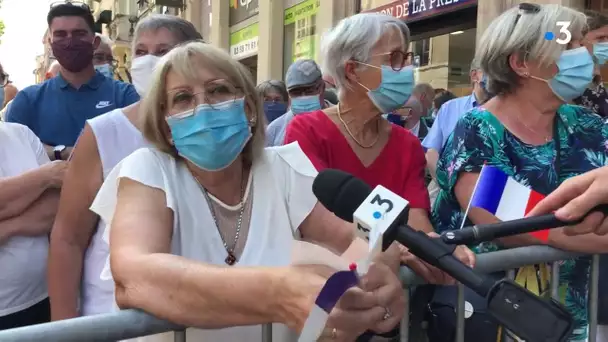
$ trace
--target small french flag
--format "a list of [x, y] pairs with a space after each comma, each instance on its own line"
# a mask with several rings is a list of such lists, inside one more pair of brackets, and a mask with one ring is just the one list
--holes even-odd
[[[470, 207], [476, 207], [485, 209], [502, 221], [506, 221], [523, 218], [542, 200], [545, 196], [519, 183], [511, 177], [498, 168], [490, 165], [484, 165], [482, 169], [472, 196], [470, 203]], [[548, 241], [549, 230], [529, 233], [542, 241]]]
[[315, 301], [315, 303], [305, 323], [302, 331], [297, 342], [313, 342], [319, 339], [325, 326], [330, 313], [341, 297], [348, 289], [357, 285], [359, 280], [356, 268], [351, 265], [350, 270], [346, 271], [339, 271], [333, 274], [326, 282]]

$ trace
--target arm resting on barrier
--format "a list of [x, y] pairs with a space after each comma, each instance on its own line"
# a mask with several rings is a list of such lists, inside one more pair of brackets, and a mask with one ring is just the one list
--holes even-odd
[[87, 123], [76, 145], [63, 183], [59, 207], [51, 235], [48, 268], [48, 278], [49, 296], [51, 304], [51, 320], [58, 320], [71, 318], [79, 316], [78, 303], [84, 256], [92, 237], [96, 231], [98, 216], [89, 209], [103, 182], [102, 167], [96, 140], [91, 128]]
[[[284, 268], [269, 269], [248, 267], [217, 267], [170, 254], [173, 229], [173, 212], [167, 206], [164, 191], [150, 187], [128, 178], [122, 178], [119, 183], [118, 200], [113, 220], [111, 224], [110, 247], [111, 268], [116, 286], [116, 301], [121, 308], [137, 308], [180, 325], [204, 328], [218, 328], [274, 322], [284, 323], [295, 329], [301, 328], [307, 316], [314, 298], [324, 281]], [[315, 291], [298, 291], [304, 286], [314, 287]]]
[[18, 236], [28, 236], [33, 237], [47, 234], [51, 229], [56, 212], [59, 199], [59, 191], [55, 189], [50, 189], [46, 191], [26, 209], [20, 214], [16, 216], [0, 221], [0, 245], [11, 237]]
[[549, 230], [549, 244], [557, 248], [579, 253], [603, 254], [608, 252], [608, 235], [602, 235], [602, 236], [591, 233], [584, 234], [573, 236], [565, 234], [564, 228], [558, 228]]

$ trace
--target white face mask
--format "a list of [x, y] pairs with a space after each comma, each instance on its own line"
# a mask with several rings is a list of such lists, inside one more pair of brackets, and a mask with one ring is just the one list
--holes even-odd
[[131, 73], [132, 83], [139, 95], [143, 97], [146, 93], [149, 88], [149, 84], [155, 67], [160, 59], [160, 57], [153, 55], [148, 54], [140, 57], [136, 57], [136, 58], [132, 60], [130, 72]]

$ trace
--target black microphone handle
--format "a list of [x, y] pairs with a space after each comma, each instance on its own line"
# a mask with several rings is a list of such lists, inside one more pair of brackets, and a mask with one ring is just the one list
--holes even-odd
[[573, 221], [563, 221], [559, 219], [553, 214], [549, 214], [518, 219], [509, 221], [505, 221], [489, 224], [485, 224], [475, 225], [471, 227], [465, 227], [461, 229], [443, 233], [441, 238], [445, 243], [452, 244], [461, 244], [468, 245], [486, 241], [491, 241], [495, 239], [527, 233], [566, 226], [575, 225], [583, 221], [586, 216], [593, 212], [598, 211], [608, 215], [608, 206], [604, 205], [600, 205], [593, 209], [581, 219]]
[[384, 239], [388, 242], [397, 241], [409, 249], [410, 252], [422, 260], [436, 267], [445, 272], [464, 285], [468, 287], [481, 296], [485, 298], [495, 283], [491, 277], [480, 275], [457, 259], [452, 254], [453, 248], [445, 244], [439, 239], [433, 239], [423, 232], [417, 231], [408, 226], [404, 225], [395, 224], [384, 233]]

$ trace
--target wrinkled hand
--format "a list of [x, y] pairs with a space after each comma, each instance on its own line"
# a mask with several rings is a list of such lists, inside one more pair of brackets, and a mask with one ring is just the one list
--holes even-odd
[[65, 161], [53, 161], [40, 167], [46, 174], [49, 181], [49, 186], [53, 188], [61, 188], [65, 174], [67, 170], [69, 163]]
[[348, 290], [341, 298], [330, 314], [322, 339], [334, 341], [353, 341], [367, 330], [383, 333], [390, 331], [398, 325], [405, 311], [405, 298], [401, 283], [396, 273], [387, 264], [386, 255], [380, 255], [370, 267], [367, 274], [361, 278], [360, 287], [354, 287]]
[[[453, 285], [457, 283], [452, 277], [435, 267], [423, 261], [411, 253], [405, 246], [399, 245], [401, 250], [401, 261], [426, 281], [430, 284], [445, 285]], [[466, 265], [472, 268], [475, 264], [475, 254], [465, 246], [457, 246], [453, 254], [456, 258]], [[438, 234], [432, 232], [427, 234], [433, 238], [440, 238]]]
[[[527, 216], [534, 216], [546, 214], [555, 211], [555, 216], [564, 221], [572, 221], [580, 219], [590, 211], [595, 206], [608, 203], [608, 167], [602, 167], [567, 180], [538, 204]], [[600, 235], [608, 234], [608, 218], [603, 214], [598, 211], [587, 216], [582, 223], [574, 226], [564, 227], [564, 233], [568, 235], [575, 235], [593, 233]]]

